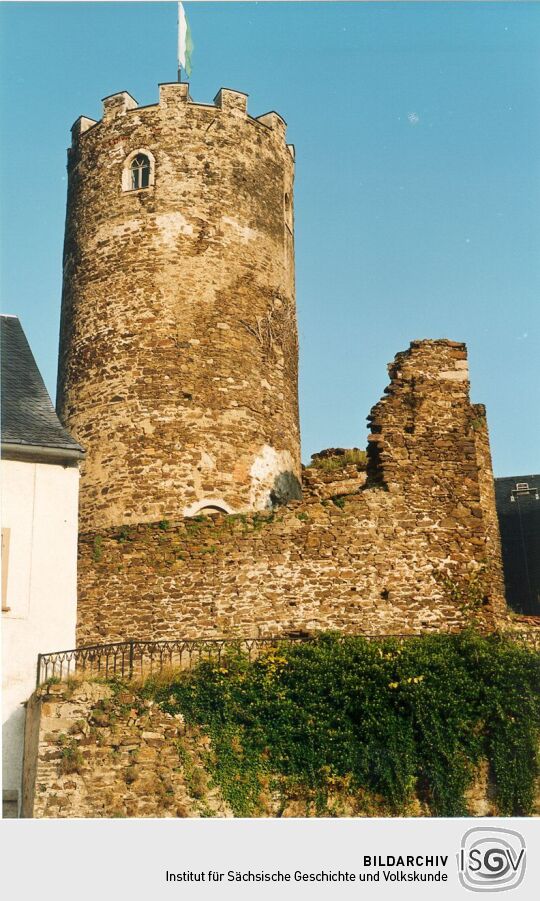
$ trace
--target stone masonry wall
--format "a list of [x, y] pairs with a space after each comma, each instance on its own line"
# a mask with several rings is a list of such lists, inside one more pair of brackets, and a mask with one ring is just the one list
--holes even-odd
[[[209, 739], [197, 729], [186, 726], [181, 715], [169, 716], [128, 686], [117, 693], [105, 684], [84, 682], [72, 684], [56, 684], [41, 687], [28, 702], [24, 771], [23, 816], [29, 818], [104, 817], [195, 817], [208, 816], [231, 817], [232, 813], [206, 771], [206, 759], [211, 750]], [[375, 798], [350, 790], [346, 783], [328, 799], [328, 816], [387, 816], [392, 814]], [[265, 816], [298, 817], [314, 816], [315, 804], [306, 790], [295, 790], [286, 798], [267, 792], [260, 799]], [[482, 765], [466, 796], [471, 816], [492, 816], [498, 813], [488, 775], [487, 765]], [[429, 816], [429, 810], [424, 802], [415, 799], [402, 815]], [[536, 794], [535, 814], [540, 813], [540, 784]]]
[[[494, 528], [494, 502], [486, 484], [492, 477], [485, 421], [470, 402], [465, 346], [448, 340], [415, 342], [389, 366], [391, 380], [384, 397], [372, 410], [366, 482], [351, 473], [340, 484], [351, 486], [329, 497], [312, 481], [304, 499], [267, 513], [175, 520], [82, 534], [80, 538], [78, 640], [82, 644], [119, 639], [278, 634], [329, 629], [380, 634], [459, 628], [469, 617], [467, 587], [472, 575], [488, 565], [481, 615], [493, 622], [505, 615], [498, 534]], [[455, 583], [452, 591], [445, 583], [449, 577]]]
[[210, 789], [202, 761], [208, 743], [196, 729], [186, 727], [181, 716], [172, 717], [127, 689], [116, 695], [108, 685], [88, 682], [74, 685], [54, 684], [39, 689], [28, 702], [26, 728], [22, 816], [26, 818], [61, 817], [172, 817], [227, 816], [231, 813], [217, 791]]
[[505, 589], [500, 532], [496, 505], [495, 490], [485, 406], [481, 404], [474, 404], [473, 408], [475, 416], [472, 422], [478, 465], [478, 473], [480, 497], [480, 504], [486, 541], [486, 562], [491, 581], [500, 595], [505, 595]]
[[[83, 530], [192, 515], [203, 507], [216, 506], [228, 512], [262, 508], [299, 495], [300, 461], [297, 385], [297, 337], [294, 277], [293, 207], [294, 152], [286, 142], [285, 121], [274, 112], [255, 119], [247, 114], [246, 94], [221, 89], [213, 105], [192, 103], [187, 84], [161, 84], [159, 103], [141, 108], [127, 92], [105, 98], [103, 117], [98, 123], [82, 117], [73, 125], [73, 143], [68, 153], [68, 187], [57, 407], [60, 417], [87, 452], [81, 468], [80, 523]], [[130, 191], [130, 160], [138, 152], [153, 161], [149, 186]]]

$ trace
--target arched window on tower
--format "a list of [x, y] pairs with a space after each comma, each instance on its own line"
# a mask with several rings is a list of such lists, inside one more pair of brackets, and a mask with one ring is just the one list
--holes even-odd
[[156, 161], [151, 151], [145, 148], [135, 148], [125, 159], [122, 168], [121, 181], [122, 191], [127, 192], [139, 191], [145, 189], [151, 189], [155, 183], [155, 175]]
[[148, 187], [150, 183], [150, 176], [151, 166], [149, 158], [143, 154], [138, 154], [132, 161], [130, 165], [131, 181], [131, 190], [137, 190]]

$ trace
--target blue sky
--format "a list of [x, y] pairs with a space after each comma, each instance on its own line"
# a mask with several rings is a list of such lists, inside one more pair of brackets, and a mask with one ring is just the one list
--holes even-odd
[[[540, 258], [540, 4], [530, 3], [185, 3], [195, 43], [191, 92], [194, 99], [209, 103], [221, 85], [248, 92], [250, 113], [258, 115], [275, 108], [288, 122], [288, 136], [298, 149], [295, 201], [303, 459], [325, 446], [365, 446], [365, 417], [387, 384], [386, 364], [414, 338], [445, 337], [468, 342], [473, 401], [486, 403], [496, 476], [539, 472], [540, 427], [538, 413]], [[65, 198], [65, 155], [71, 124], [81, 113], [99, 119], [101, 97], [126, 89], [142, 104], [157, 101], [157, 83], [176, 78], [176, 3], [1, 3], [0, 9], [2, 151], [1, 266], [2, 311], [19, 315], [52, 396], [55, 390]]]

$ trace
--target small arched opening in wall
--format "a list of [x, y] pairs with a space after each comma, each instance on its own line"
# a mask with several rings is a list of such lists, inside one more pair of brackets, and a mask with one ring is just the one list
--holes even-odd
[[197, 502], [184, 510], [183, 515], [186, 517], [192, 517], [198, 515], [211, 515], [217, 513], [223, 513], [229, 515], [234, 513], [234, 510], [225, 502], [221, 499], [205, 499], [205, 500]]
[[129, 192], [146, 190], [154, 186], [155, 182], [155, 158], [151, 152], [144, 148], [139, 148], [131, 152], [125, 159], [122, 170], [122, 192]]

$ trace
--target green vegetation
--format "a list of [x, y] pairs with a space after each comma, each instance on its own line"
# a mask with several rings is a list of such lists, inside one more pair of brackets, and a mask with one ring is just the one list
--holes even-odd
[[202, 767], [195, 765], [193, 757], [180, 741], [178, 747], [179, 758], [181, 762], [187, 789], [192, 797], [198, 800], [204, 799], [208, 790], [206, 773]]
[[357, 448], [351, 449], [336, 449], [336, 453], [320, 456], [316, 454], [312, 456], [309, 467], [319, 469], [328, 472], [337, 471], [343, 469], [347, 466], [353, 464], [363, 471], [366, 467], [367, 459], [366, 452]]
[[275, 510], [271, 510], [268, 512], [256, 512], [252, 514], [250, 518], [252, 530], [255, 531], [261, 530], [265, 525], [273, 522], [275, 518]]
[[[349, 794], [372, 797], [394, 814], [406, 812], [415, 795], [425, 802], [434, 816], [466, 816], [466, 793], [479, 763], [487, 758], [501, 815], [525, 815], [531, 810], [540, 733], [540, 670], [538, 653], [504, 636], [483, 636], [468, 630], [458, 635], [427, 635], [421, 638], [368, 640], [355, 636], [322, 635], [316, 641], [272, 647], [251, 663], [241, 651], [232, 651], [219, 662], [203, 662], [195, 669], [148, 681], [141, 690], [144, 698], [152, 698], [171, 714], [182, 712], [187, 723], [199, 727], [211, 740], [205, 763], [213, 784], [217, 784], [237, 816], [254, 816], [264, 811], [269, 798], [309, 797], [317, 813], [331, 812], [336, 785], [345, 786]], [[192, 785], [195, 794], [203, 789]]]
[[102, 537], [99, 535], [95, 535], [93, 542], [93, 550], [92, 554], [94, 562], [98, 562], [101, 560], [103, 551], [102, 550]]
[[489, 601], [491, 573], [490, 568], [485, 562], [463, 576], [456, 578], [450, 577], [447, 571], [442, 570], [434, 573], [435, 577], [452, 603], [459, 607], [468, 618], [472, 627], [477, 626], [481, 617], [482, 609]]
[[70, 739], [62, 733], [59, 737], [60, 751], [60, 773], [64, 775], [80, 773], [83, 763], [83, 757], [81, 752], [75, 739]]
[[471, 426], [474, 431], [478, 431], [483, 428], [484, 423], [483, 419], [478, 418], [476, 418], [471, 420]]

